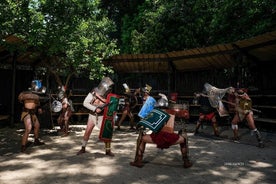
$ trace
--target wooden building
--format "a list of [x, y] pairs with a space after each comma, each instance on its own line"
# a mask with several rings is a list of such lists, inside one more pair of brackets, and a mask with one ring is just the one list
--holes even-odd
[[[157, 54], [117, 55], [103, 61], [105, 65], [113, 67], [115, 73], [112, 77], [115, 82], [115, 93], [121, 93], [124, 91], [122, 84], [127, 83], [130, 88], [135, 88], [144, 87], [146, 83], [153, 87], [152, 94], [161, 92], [166, 94], [177, 93], [180, 98], [191, 101], [194, 92], [201, 91], [205, 82], [207, 82], [219, 88], [223, 88], [231, 86], [236, 87], [237, 83], [242, 87], [248, 88], [250, 94], [254, 98], [255, 106], [269, 112], [269, 114], [275, 114], [276, 106], [276, 84], [275, 80], [276, 76], [276, 31], [274, 31], [248, 39], [226, 44], [214, 45], [214, 46]], [[36, 54], [28, 51], [22, 53], [16, 52], [12, 53], [8, 52], [4, 46], [0, 46], [0, 85], [3, 86], [1, 92], [0, 105], [1, 115], [9, 115], [11, 118], [11, 123], [18, 119], [20, 110], [18, 107], [17, 96], [21, 90], [25, 90], [30, 86], [30, 82], [35, 75], [33, 67], [37, 61]], [[86, 94], [94, 86], [98, 84], [98, 81], [89, 82], [88, 79], [81, 79], [75, 78], [68, 87], [73, 90]], [[51, 88], [55, 85], [51, 77], [45, 75], [44, 85]], [[24, 41], [12, 36], [6, 38], [8, 42], [18, 44]]]

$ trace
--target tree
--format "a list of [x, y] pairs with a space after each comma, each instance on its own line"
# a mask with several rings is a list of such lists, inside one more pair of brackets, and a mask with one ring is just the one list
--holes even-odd
[[108, 19], [104, 10], [99, 8], [99, 0], [83, 0], [79, 1], [71, 0], [64, 1], [58, 0], [23, 0], [19, 1], [5, 0], [0, 3], [1, 8], [0, 17], [2, 25], [0, 28], [2, 41], [1, 45], [5, 45], [12, 50], [3, 40], [7, 35], [14, 35], [24, 40], [28, 45], [17, 46], [16, 50], [23, 51], [27, 49], [31, 50], [35, 54], [39, 54], [40, 60], [39, 64], [48, 68], [53, 74], [66, 76], [73, 73], [85, 74], [92, 79], [96, 79], [113, 72], [110, 68], [104, 66], [101, 61], [105, 58], [117, 53], [116, 44], [116, 40], [110, 38], [110, 34], [115, 31], [115, 26], [113, 22]]
[[151, 1], [153, 0], [146, 0], [142, 5], [137, 6], [137, 13], [133, 14], [127, 14], [123, 17], [122, 32], [121, 38], [122, 42], [121, 49], [121, 53], [160, 53], [208, 46], [218, 44], [233, 42], [238, 40], [252, 37], [270, 31], [274, 31], [276, 27], [275, 20], [275, 2], [272, 0], [263, 1], [263, 0], [210, 0], [173, 0], [169, 1], [165, 0]]
[[267, 1], [259, 0], [248, 0], [242, 1], [234, 0], [221, 0], [217, 2], [217, 7], [212, 17], [209, 28], [210, 28], [210, 36], [212, 44], [223, 43], [231, 42], [248, 38], [265, 33], [265, 32], [274, 31], [276, 28], [275, 20], [276, 16], [275, 12], [276, 4], [274, 0], [265, 0]]

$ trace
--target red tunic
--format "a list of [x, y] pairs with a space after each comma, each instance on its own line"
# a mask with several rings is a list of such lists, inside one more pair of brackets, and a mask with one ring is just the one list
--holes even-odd
[[215, 115], [215, 114], [213, 111], [212, 113], [206, 114], [204, 114], [200, 113], [200, 117], [202, 115], [204, 115], [204, 120], [211, 121], [212, 119]]
[[172, 145], [174, 145], [179, 138], [179, 135], [175, 133], [170, 133], [162, 131], [161, 131], [157, 133], [154, 133], [150, 134], [150, 135], [154, 143], [157, 144], [157, 148], [164, 149], [168, 148]]

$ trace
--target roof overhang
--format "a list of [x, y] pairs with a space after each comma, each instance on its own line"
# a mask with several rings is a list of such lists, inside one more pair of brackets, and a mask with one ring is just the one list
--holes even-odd
[[239, 61], [236, 57], [246, 56], [257, 62], [274, 61], [276, 57], [276, 30], [256, 37], [227, 44], [221, 44], [208, 47], [196, 48], [187, 50], [170, 52], [162, 54], [132, 54], [116, 55], [103, 61], [105, 65], [110, 66], [118, 73], [162, 73], [174, 71], [190, 71], [209, 70], [230, 68], [236, 66]]

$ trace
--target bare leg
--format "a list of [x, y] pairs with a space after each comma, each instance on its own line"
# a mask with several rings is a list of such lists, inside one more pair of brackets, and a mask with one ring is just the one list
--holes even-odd
[[82, 143], [81, 150], [78, 151], [77, 155], [78, 155], [82, 154], [86, 152], [85, 149], [86, 146], [90, 136], [92, 132], [94, 127], [95, 127], [95, 125], [92, 120], [88, 118], [87, 125], [83, 138]]
[[219, 133], [218, 128], [216, 117], [214, 116], [211, 121], [212, 123], [212, 125], [214, 133], [215, 136], [219, 137]]
[[234, 136], [233, 140], [234, 139], [235, 140], [239, 140], [240, 139], [238, 133], [238, 123], [240, 120], [238, 114], [236, 113], [231, 123], [232, 124], [232, 128]]
[[45, 143], [40, 141], [39, 138], [40, 123], [39, 122], [36, 116], [33, 117], [34, 129], [34, 139], [35, 137], [34, 145], [38, 146], [40, 145], [44, 145]]
[[69, 120], [70, 116], [69, 118], [68, 113], [67, 111], [64, 116], [64, 121], [63, 119], [64, 123], [64, 136], [67, 136], [69, 133]]
[[134, 119], [132, 112], [129, 112], [128, 115], [130, 119], [130, 129], [134, 129], [135, 126]]
[[122, 115], [118, 123], [117, 128], [119, 131], [120, 129], [120, 127], [122, 123], [125, 119], [128, 113], [127, 114], [127, 110], [124, 110], [122, 113]]
[[21, 152], [25, 152], [26, 150], [26, 145], [28, 141], [29, 133], [30, 133], [32, 129], [32, 125], [30, 115], [27, 115], [24, 119], [25, 132], [24, 133], [22, 137], [21, 146]]
[[206, 115], [201, 114], [199, 117], [199, 119], [198, 119], [194, 133], [195, 136], [197, 134], [200, 127], [205, 116]]
[[137, 149], [137, 155], [135, 156], [135, 160], [132, 162], [130, 162], [130, 165], [141, 168], [142, 167], [144, 166], [143, 161], [142, 163], [143, 158], [143, 154], [146, 146], [146, 142], [144, 141], [147, 141], [152, 142], [152, 141], [149, 135], [143, 135], [141, 139], [141, 140], [137, 146], [139, 146], [135, 149]]
[[179, 138], [175, 144], [180, 144], [180, 150], [182, 155], [183, 165], [184, 168], [188, 168], [192, 166], [193, 165], [191, 161], [190, 162], [188, 154], [189, 150], [188, 147], [187, 143], [188, 144], [186, 140], [187, 138], [184, 137], [180, 135]]
[[254, 131], [255, 134], [258, 142], [258, 146], [262, 148], [264, 147], [264, 145], [261, 134], [257, 129], [255, 125], [255, 122], [253, 117], [253, 113], [249, 113], [246, 117], [246, 119], [248, 123], [248, 125], [252, 131]]

